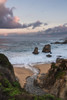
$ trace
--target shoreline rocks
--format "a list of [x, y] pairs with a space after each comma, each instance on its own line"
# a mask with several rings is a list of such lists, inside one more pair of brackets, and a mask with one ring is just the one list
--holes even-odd
[[49, 58], [53, 56], [49, 54], [45, 56], [48, 57], [49, 57]]
[[58, 41], [50, 44], [67, 44], [67, 40], [62, 41], [64, 42], [58, 42]]

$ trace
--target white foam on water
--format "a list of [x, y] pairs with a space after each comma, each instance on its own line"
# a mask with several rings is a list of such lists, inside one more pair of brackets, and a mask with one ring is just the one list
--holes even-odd
[[3, 52], [8, 58], [12, 64], [20, 64], [27, 65], [41, 63], [49, 63], [54, 61], [55, 62], [57, 57], [60, 56], [64, 57], [62, 58], [67, 58], [67, 45], [53, 45], [52, 48], [52, 55], [51, 53], [52, 57], [49, 58], [45, 56], [50, 53], [42, 53], [40, 49], [40, 53], [37, 55], [32, 54], [32, 51], [28, 52]]
[[53, 44], [52, 45], [52, 54], [51, 55], [53, 56], [49, 58], [45, 56], [50, 53], [45, 54], [47, 53], [42, 53], [42, 50], [38, 51], [41, 52], [37, 55], [32, 54], [32, 51], [28, 52], [30, 51], [24, 52], [2, 52], [8, 57], [9, 61], [13, 64], [20, 65], [22, 65], [18, 67], [23, 67], [27, 68], [31, 70], [35, 73], [39, 72], [34, 68], [32, 66], [33, 64], [44, 63], [48, 63], [55, 62], [57, 57], [60, 56], [62, 56], [62, 58], [66, 58], [67, 60], [67, 45], [61, 45], [57, 44], [59, 45]]
[[54, 60], [53, 56], [52, 58], [47, 58], [46, 55], [47, 54], [41, 53], [38, 55], [34, 55], [30, 53], [29, 55], [21, 56], [15, 56], [11, 58], [10, 57], [10, 62], [13, 64], [22, 64], [26, 65], [40, 63], [46, 63], [54, 61]]
[[43, 53], [40, 51], [41, 52], [37, 55], [32, 54], [31, 50], [30, 52], [23, 52], [19, 53], [21, 52], [17, 53], [12, 53], [8, 55], [6, 54], [7, 55], [9, 59], [12, 64], [22, 64], [27, 65], [41, 63], [46, 63], [55, 62], [57, 57], [60, 56], [62, 56], [62, 58], [67, 58], [67, 45], [52, 45], [52, 57], [49, 58], [45, 56], [50, 53], [45, 54], [47, 53]]

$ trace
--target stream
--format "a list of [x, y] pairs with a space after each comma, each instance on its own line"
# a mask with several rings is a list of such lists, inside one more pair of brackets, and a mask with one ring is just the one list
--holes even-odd
[[34, 81], [37, 77], [39, 73], [39, 70], [38, 69], [31, 66], [32, 68], [33, 70], [34, 68], [33, 73], [35, 69], [36, 70], [36, 74], [35, 72], [34, 75], [30, 77], [28, 77], [26, 82], [25, 89], [26, 91], [32, 94], [38, 95], [42, 96], [41, 95], [47, 94], [39, 87], [34, 85]]

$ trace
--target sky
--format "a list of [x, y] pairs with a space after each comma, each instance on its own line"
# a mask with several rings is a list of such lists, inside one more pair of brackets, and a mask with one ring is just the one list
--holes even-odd
[[0, 0], [0, 30], [1, 30], [0, 34], [3, 33], [5, 33], [5, 35], [8, 33], [13, 32], [24, 33], [35, 32], [45, 30], [49, 28], [51, 28], [57, 26], [61, 26], [65, 24], [66, 22], [67, 24], [67, 0]]

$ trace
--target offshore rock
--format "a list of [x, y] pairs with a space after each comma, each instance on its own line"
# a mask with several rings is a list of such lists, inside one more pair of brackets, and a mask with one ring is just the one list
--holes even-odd
[[52, 45], [49, 44], [45, 45], [42, 51], [42, 52], [47, 53], [49, 53], [50, 52], [51, 54], [51, 46]]
[[33, 54], [39, 54], [38, 50], [38, 46], [37, 48], [36, 46], [33, 52]]

